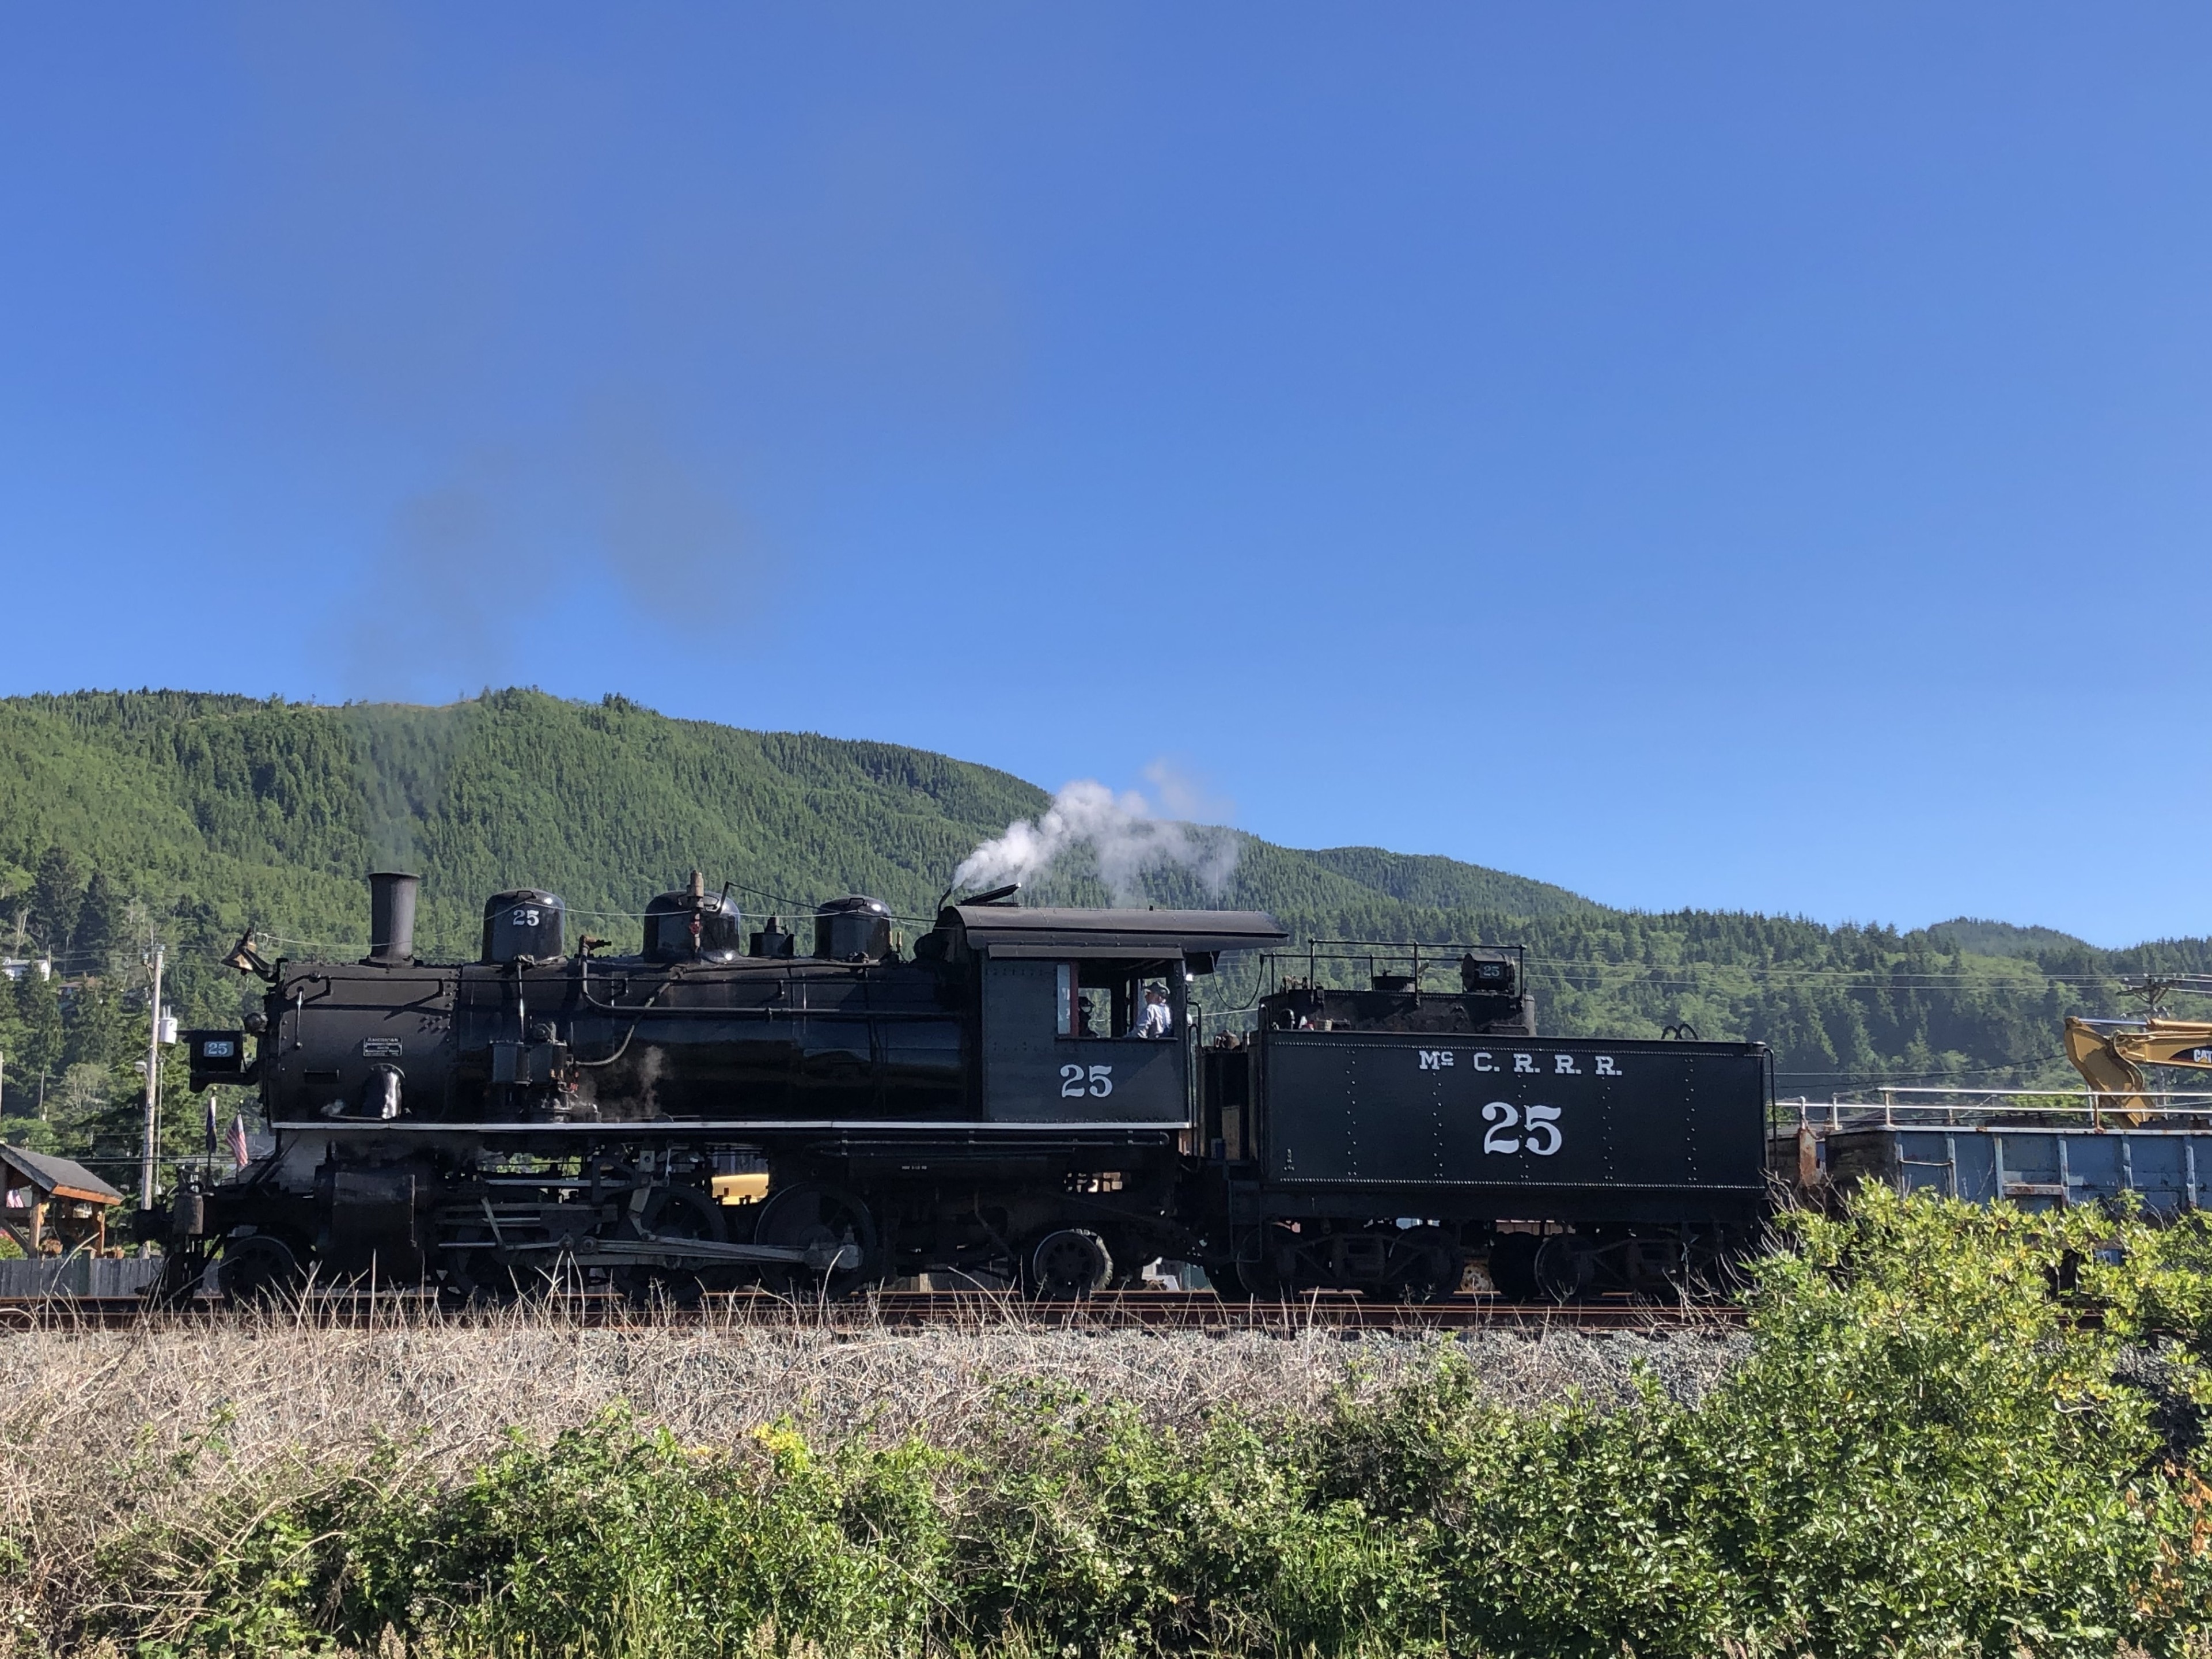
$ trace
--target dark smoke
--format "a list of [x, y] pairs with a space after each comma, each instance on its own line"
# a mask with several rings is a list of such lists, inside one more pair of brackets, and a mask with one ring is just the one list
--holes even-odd
[[501, 481], [479, 471], [406, 501], [333, 618], [343, 641], [348, 693], [354, 698], [444, 702], [467, 691], [506, 678], [514, 664], [511, 627], [501, 626], [502, 600], [511, 612], [520, 600], [515, 560], [521, 551], [501, 507]]
[[425, 732], [426, 710], [382, 713], [393, 702], [441, 707], [489, 684], [550, 683], [576, 662], [578, 611], [602, 646], [620, 646], [624, 613], [653, 630], [736, 598], [756, 622], [780, 585], [757, 530], [776, 514], [748, 496], [752, 480], [787, 478], [806, 444], [851, 453], [856, 434], [942, 441], [948, 421], [999, 418], [1012, 378], [1008, 300], [966, 194], [959, 155], [897, 112], [818, 111], [769, 138], [724, 113], [775, 91], [778, 69], [739, 50], [751, 26], [738, 13], [665, 20], [660, 48], [587, 55], [520, 38], [471, 58], [435, 12], [251, 3], [231, 15], [258, 95], [237, 112], [240, 216], [210, 229], [223, 283], [295, 380], [281, 412], [286, 442], [387, 468], [386, 503], [325, 630], [346, 697], [379, 706], [350, 717], [373, 839], [389, 858], [410, 861], [452, 766], [453, 717]]
[[422, 832], [441, 810], [455, 757], [464, 746], [477, 705], [464, 702], [434, 708], [392, 703], [350, 703], [343, 711], [362, 792], [365, 826], [374, 868], [422, 873], [426, 852]]
[[634, 416], [619, 423], [601, 422], [599, 441], [587, 465], [587, 477], [600, 501], [599, 561], [627, 599], [647, 617], [664, 621], [678, 621], [704, 599], [746, 582], [749, 608], [757, 611], [767, 570], [734, 503], [698, 468], [684, 461], [650, 420]]

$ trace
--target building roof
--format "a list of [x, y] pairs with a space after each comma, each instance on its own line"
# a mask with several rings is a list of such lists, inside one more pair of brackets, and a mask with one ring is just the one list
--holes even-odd
[[74, 1160], [34, 1152], [16, 1146], [0, 1144], [0, 1164], [43, 1193], [75, 1200], [106, 1204], [121, 1203], [124, 1194]]
[[950, 906], [939, 919], [957, 921], [972, 948], [994, 957], [1135, 957], [1161, 958], [1273, 947], [1287, 943], [1289, 933], [1269, 915], [1255, 911], [1058, 908], [992, 905]]

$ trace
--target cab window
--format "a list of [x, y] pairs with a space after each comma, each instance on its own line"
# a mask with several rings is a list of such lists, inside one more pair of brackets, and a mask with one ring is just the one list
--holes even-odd
[[[1055, 992], [1055, 1028], [1057, 1036], [1068, 1038], [1110, 1039], [1171, 1035], [1176, 1023], [1169, 1012], [1174, 1002], [1171, 976], [1156, 963], [1085, 961], [1057, 964]], [[1148, 988], [1163, 992], [1162, 1013], [1148, 1018], [1146, 1002]]]

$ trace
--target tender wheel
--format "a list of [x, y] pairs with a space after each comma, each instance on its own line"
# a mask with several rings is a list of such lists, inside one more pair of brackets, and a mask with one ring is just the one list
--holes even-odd
[[1095, 1232], [1066, 1228], [1045, 1235], [1024, 1258], [1024, 1285], [1032, 1297], [1044, 1301], [1070, 1301], [1085, 1298], [1108, 1287], [1114, 1276], [1114, 1261], [1105, 1243]]
[[1199, 1263], [1214, 1295], [1225, 1303], [1249, 1302], [1253, 1293], [1242, 1279], [1237, 1264], [1231, 1260], [1212, 1258]]
[[305, 1277], [295, 1253], [283, 1240], [271, 1235], [258, 1233], [226, 1240], [216, 1268], [216, 1283], [226, 1297], [235, 1304], [270, 1305], [297, 1297]]
[[1545, 1238], [1534, 1258], [1534, 1271], [1539, 1296], [1560, 1304], [1580, 1299], [1589, 1291], [1595, 1277], [1597, 1263], [1595, 1254], [1582, 1240], [1563, 1234]]
[[1534, 1265], [1542, 1242], [1534, 1235], [1524, 1233], [1506, 1233], [1496, 1237], [1488, 1256], [1487, 1273], [1500, 1297], [1511, 1302], [1529, 1302], [1537, 1299], [1539, 1292]]
[[1675, 1294], [1695, 1301], [1723, 1300], [1745, 1289], [1751, 1281], [1746, 1268], [1750, 1252], [1744, 1239], [1719, 1235], [1696, 1242], [1689, 1249], [1686, 1270], [1681, 1281], [1674, 1287]]
[[845, 1294], [879, 1273], [876, 1227], [866, 1204], [855, 1195], [841, 1188], [808, 1184], [769, 1194], [755, 1227], [756, 1243], [802, 1249], [811, 1246], [858, 1248], [860, 1265], [815, 1268], [797, 1265], [764, 1268], [763, 1281], [786, 1294], [833, 1297]]
[[1465, 1256], [1457, 1240], [1438, 1227], [1419, 1227], [1401, 1234], [1396, 1243], [1399, 1261], [1387, 1291], [1397, 1299], [1407, 1303], [1425, 1304], [1446, 1299], [1456, 1294], [1465, 1271]]
[[[721, 1209], [705, 1194], [691, 1188], [663, 1185], [651, 1190], [641, 1208], [626, 1213], [620, 1237], [724, 1243], [727, 1232]], [[617, 1268], [612, 1275], [614, 1284], [629, 1303], [641, 1306], [661, 1301], [684, 1309], [700, 1305], [708, 1284], [701, 1269], [641, 1265]]]
[[1266, 1226], [1240, 1250], [1236, 1274], [1246, 1293], [1256, 1301], [1282, 1301], [1292, 1292], [1296, 1284], [1298, 1236], [1280, 1223]]

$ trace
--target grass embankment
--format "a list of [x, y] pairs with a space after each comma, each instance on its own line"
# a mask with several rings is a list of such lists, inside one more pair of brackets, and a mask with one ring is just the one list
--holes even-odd
[[155, 1650], [264, 1653], [340, 1646], [439, 1653], [1075, 1652], [1618, 1654], [2203, 1652], [2212, 1622], [2212, 1495], [2193, 1467], [2197, 1345], [2211, 1325], [2207, 1233], [1912, 1203], [1874, 1194], [1841, 1223], [1808, 1219], [1759, 1272], [1749, 1343], [1616, 1341], [1342, 1343], [1322, 1338], [963, 1333], [836, 1342], [822, 1333], [267, 1332], [28, 1339], [9, 1360], [7, 1591], [21, 1645], [106, 1641]]

